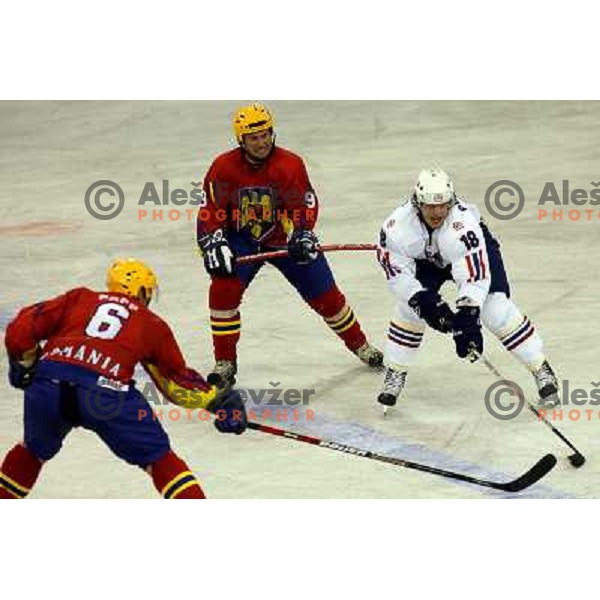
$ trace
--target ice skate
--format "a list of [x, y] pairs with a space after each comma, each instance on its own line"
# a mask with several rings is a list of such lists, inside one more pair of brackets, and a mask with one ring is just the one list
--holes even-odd
[[235, 361], [223, 360], [217, 360], [214, 367], [207, 377], [207, 381], [210, 385], [214, 385], [218, 388], [223, 389], [232, 387], [236, 381], [235, 376], [237, 373], [237, 364]]
[[370, 367], [374, 369], [379, 369], [383, 367], [383, 353], [379, 350], [367, 342], [359, 348], [354, 352], [359, 359], [364, 363]]
[[384, 406], [384, 414], [386, 413], [388, 408], [395, 406], [398, 398], [405, 384], [407, 373], [406, 371], [401, 371], [388, 367], [386, 370], [383, 386], [381, 391], [377, 399], [378, 402]]
[[552, 369], [547, 361], [544, 361], [541, 367], [533, 373], [538, 389], [539, 397], [538, 408], [554, 408], [560, 404], [560, 400], [558, 394], [558, 381]]

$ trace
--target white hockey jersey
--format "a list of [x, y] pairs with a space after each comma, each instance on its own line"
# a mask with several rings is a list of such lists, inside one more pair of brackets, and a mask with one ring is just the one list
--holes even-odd
[[417, 292], [425, 288], [416, 278], [416, 260], [426, 260], [441, 269], [451, 266], [451, 275], [458, 288], [458, 298], [467, 297], [481, 308], [489, 291], [491, 279], [485, 239], [480, 225], [481, 217], [478, 208], [458, 198], [441, 227], [430, 232], [419, 216], [418, 211], [409, 200], [397, 208], [385, 221], [381, 230], [377, 253], [378, 259], [386, 274], [390, 288], [399, 301], [406, 302]]

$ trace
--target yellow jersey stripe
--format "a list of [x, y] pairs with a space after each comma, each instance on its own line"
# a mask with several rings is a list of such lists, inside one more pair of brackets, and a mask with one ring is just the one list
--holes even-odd
[[215, 206], [216, 206], [215, 196], [214, 193], [213, 182], [211, 181], [209, 181], [209, 194], [211, 203]]

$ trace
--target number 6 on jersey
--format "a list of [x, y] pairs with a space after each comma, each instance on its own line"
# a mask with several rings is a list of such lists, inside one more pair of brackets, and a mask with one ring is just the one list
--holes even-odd
[[123, 306], [112, 302], [108, 302], [99, 306], [86, 327], [85, 332], [87, 336], [103, 339], [113, 339], [118, 335], [123, 325], [123, 321], [130, 316], [129, 310]]

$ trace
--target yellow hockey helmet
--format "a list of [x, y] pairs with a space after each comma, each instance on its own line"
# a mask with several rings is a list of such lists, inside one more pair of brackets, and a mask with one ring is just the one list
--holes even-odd
[[158, 283], [156, 275], [149, 267], [139, 260], [132, 258], [125, 259], [115, 259], [111, 264], [108, 270], [106, 284], [109, 291], [123, 293], [140, 299], [148, 305], [158, 288]]
[[244, 134], [248, 134], [255, 133], [273, 128], [273, 116], [267, 107], [260, 103], [253, 103], [252, 105], [246, 106], [239, 109], [235, 114], [233, 120], [233, 126], [237, 141], [242, 144]]

